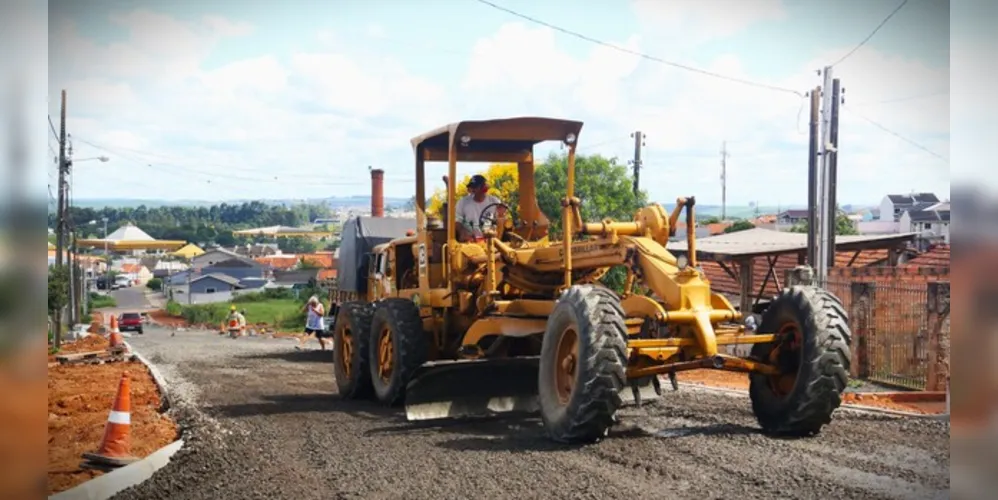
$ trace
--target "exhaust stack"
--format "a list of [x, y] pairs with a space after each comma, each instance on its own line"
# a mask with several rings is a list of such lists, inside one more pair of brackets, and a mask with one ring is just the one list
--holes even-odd
[[383, 191], [384, 171], [381, 169], [371, 169], [371, 216], [374, 217], [384, 217], [384, 200]]

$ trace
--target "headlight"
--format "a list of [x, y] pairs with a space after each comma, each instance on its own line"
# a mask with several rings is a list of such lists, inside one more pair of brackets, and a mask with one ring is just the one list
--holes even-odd
[[687, 267], [688, 263], [688, 259], [686, 255], [681, 255], [677, 257], [677, 267], [681, 270], [685, 269]]

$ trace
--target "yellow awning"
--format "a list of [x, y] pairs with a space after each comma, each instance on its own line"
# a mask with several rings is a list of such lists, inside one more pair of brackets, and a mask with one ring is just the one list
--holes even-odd
[[92, 248], [104, 248], [106, 243], [108, 249], [113, 250], [175, 250], [185, 246], [188, 242], [181, 240], [128, 240], [106, 241], [102, 239], [82, 239], [76, 241], [77, 246]]

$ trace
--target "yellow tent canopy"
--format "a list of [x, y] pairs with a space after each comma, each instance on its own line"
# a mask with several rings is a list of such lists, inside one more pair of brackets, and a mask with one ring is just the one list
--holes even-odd
[[189, 259], [205, 253], [205, 251], [196, 245], [192, 243], [188, 243], [188, 244], [177, 250], [171, 253], [172, 255]]

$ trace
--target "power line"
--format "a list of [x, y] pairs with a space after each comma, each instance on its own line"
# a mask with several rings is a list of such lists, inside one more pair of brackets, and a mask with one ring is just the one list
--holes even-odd
[[487, 0], [475, 0], [480, 3], [509, 14], [531, 22], [589, 42], [609, 48], [645, 59], [681, 69], [737, 83], [782, 92], [791, 93], [803, 97], [802, 93], [792, 89], [775, 86], [723, 75], [687, 65], [666, 60], [603, 41], [529, 16], [491, 2]]
[[921, 150], [942, 160], [948, 162], [948, 159], [918, 143], [893, 131], [873, 120], [847, 107], [844, 106], [840, 109], [849, 109], [849, 112], [878, 128], [900, 139]]
[[949, 90], [944, 91], [939, 91], [928, 93], [915, 95], [899, 98], [882, 100], [880, 101], [868, 102], [852, 105], [853, 107], [868, 106], [901, 102], [903, 102], [937, 96], [944, 95], [949, 95]]
[[[280, 179], [276, 176], [270, 179], [248, 177], [204, 171], [174, 163], [160, 161], [155, 163], [174, 168], [190, 174], [206, 177], [210, 183], [211, 179], [222, 180], [237, 180], [241, 181], [286, 184], [304, 184], [300, 181]], [[105, 151], [134, 162], [144, 164], [152, 169], [153, 164], [148, 160], [122, 153], [123, 148], [104, 146], [77, 137], [76, 139], [92, 147]], [[335, 186], [366, 185], [366, 181], [345, 181], [341, 182], [306, 182], [310, 186]], [[393, 179], [385, 179], [389, 182], [398, 183], [404, 182], [411, 183], [413, 180]], [[149, 156], [163, 156], [151, 154]], [[226, 169], [231, 167], [220, 166]], [[263, 172], [253, 171], [259, 173]]]
[[59, 134], [57, 132], [53, 122], [50, 115], [48, 117], [48, 122], [50, 126], [50, 130], [52, 131], [53, 135], [57, 141], [60, 140]]
[[842, 62], [849, 57], [868, 42], [888, 21], [908, 3], [908, 0], [902, 0], [902, 2], [885, 18], [879, 24], [868, 36], [855, 47], [835, 62], [829, 65], [833, 67]]

